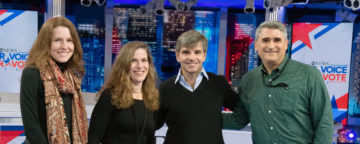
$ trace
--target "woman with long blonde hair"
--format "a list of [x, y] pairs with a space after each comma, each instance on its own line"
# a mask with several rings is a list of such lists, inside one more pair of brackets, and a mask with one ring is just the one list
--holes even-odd
[[49, 19], [43, 24], [35, 41], [30, 51], [26, 66], [22, 73], [20, 92], [20, 102], [22, 118], [26, 137], [26, 143], [39, 144], [70, 144], [74, 143], [79, 144], [86, 144], [88, 127], [85, 107], [81, 90], [81, 80], [84, 73], [84, 63], [82, 59], [83, 54], [79, 37], [75, 27], [69, 20], [64, 17], [54, 17]]
[[110, 144], [114, 143], [131, 144], [155, 144], [154, 134], [155, 130], [153, 112], [158, 109], [158, 92], [155, 86], [157, 75], [153, 63], [152, 57], [148, 47], [144, 42], [135, 41], [126, 44], [120, 51], [113, 64], [111, 73], [107, 81], [98, 94], [101, 95], [93, 110], [90, 122], [88, 144]]

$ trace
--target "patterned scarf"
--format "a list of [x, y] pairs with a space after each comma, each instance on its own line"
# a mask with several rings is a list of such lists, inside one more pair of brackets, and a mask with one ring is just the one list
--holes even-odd
[[63, 101], [60, 93], [73, 95], [72, 100], [72, 134], [73, 144], [87, 144], [87, 128], [88, 130], [86, 112], [82, 94], [81, 89], [81, 79], [74, 73], [70, 70], [66, 69], [63, 73], [51, 57], [50, 58], [48, 62], [44, 67], [40, 68], [40, 72], [41, 78], [43, 82], [45, 94], [46, 113], [47, 119], [47, 133], [48, 139], [50, 144], [70, 144], [71, 142], [67, 123], [66, 122], [66, 116], [63, 105]]

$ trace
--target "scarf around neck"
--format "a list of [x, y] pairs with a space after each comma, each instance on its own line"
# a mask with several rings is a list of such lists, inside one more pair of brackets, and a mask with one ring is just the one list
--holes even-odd
[[46, 113], [47, 125], [47, 132], [48, 140], [50, 144], [70, 144], [71, 142], [69, 133], [69, 129], [66, 120], [66, 115], [64, 109], [63, 101], [60, 93], [65, 94], [69, 94], [73, 95], [72, 98], [72, 140], [73, 144], [86, 144], [87, 140], [87, 132], [88, 126], [86, 112], [82, 94], [81, 89], [81, 78], [72, 71], [66, 68], [62, 73], [59, 67], [52, 58], [49, 58], [48, 62], [44, 67], [39, 68], [42, 81], [44, 86], [45, 96]]

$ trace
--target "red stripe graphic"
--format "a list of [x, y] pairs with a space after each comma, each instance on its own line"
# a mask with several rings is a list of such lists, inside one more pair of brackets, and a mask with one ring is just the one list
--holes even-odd
[[0, 135], [1, 139], [0, 140], [0, 144], [6, 144], [23, 133], [25, 132], [23, 131], [0, 131]]
[[8, 10], [0, 10], [0, 15], [1, 15], [7, 11]]

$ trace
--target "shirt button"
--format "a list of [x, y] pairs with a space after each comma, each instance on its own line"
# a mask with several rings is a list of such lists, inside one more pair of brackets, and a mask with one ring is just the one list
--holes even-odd
[[270, 110], [268, 112], [270, 115], [272, 111]]
[[269, 94], [268, 97], [271, 97], [271, 94]]
[[273, 127], [270, 127], [270, 130], [273, 130]]
[[272, 80], [273, 79], [269, 79], [270, 83]]

